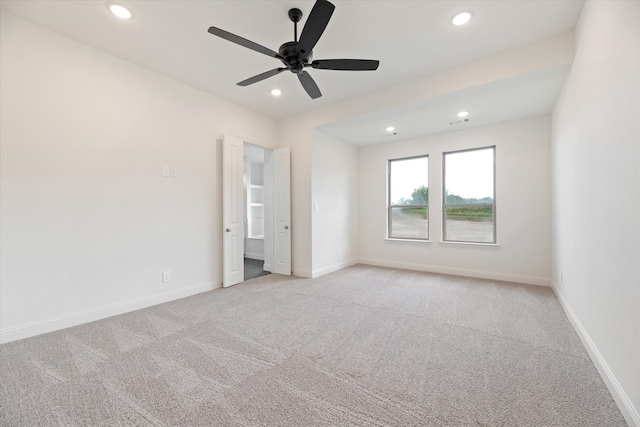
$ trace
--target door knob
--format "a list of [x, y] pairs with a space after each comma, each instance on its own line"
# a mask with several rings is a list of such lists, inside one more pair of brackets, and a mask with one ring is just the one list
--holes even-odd
[[231, 232], [231, 229], [230, 228], [226, 228], [225, 232], [226, 231], [227, 232]]
[[285, 231], [287, 229], [289, 229], [289, 226], [284, 226]]

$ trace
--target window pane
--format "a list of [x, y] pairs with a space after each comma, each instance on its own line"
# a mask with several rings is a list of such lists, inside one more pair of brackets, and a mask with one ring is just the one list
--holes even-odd
[[448, 153], [444, 153], [444, 227], [443, 234], [444, 240], [464, 242], [496, 243], [495, 229], [494, 172], [494, 147], [473, 150]]
[[445, 191], [446, 197], [445, 201], [447, 204], [456, 203], [493, 203], [494, 195], [494, 149], [493, 147], [483, 149], [445, 154]]
[[445, 207], [445, 240], [452, 241], [488, 243], [494, 243], [494, 223], [493, 206], [479, 206]]
[[389, 184], [388, 237], [393, 238], [428, 239], [428, 203], [428, 156], [393, 160], [389, 160]]
[[398, 207], [392, 207], [390, 210], [390, 237], [395, 238], [428, 239], [428, 208]]
[[395, 160], [390, 161], [390, 205], [399, 205], [412, 204], [425, 205], [429, 203], [424, 196], [428, 194], [428, 157], [420, 157], [418, 158]]

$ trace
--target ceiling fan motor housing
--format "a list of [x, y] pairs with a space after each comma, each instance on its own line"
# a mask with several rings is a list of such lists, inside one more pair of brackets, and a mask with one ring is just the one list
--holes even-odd
[[298, 42], [287, 42], [280, 46], [279, 50], [279, 54], [282, 58], [282, 62], [289, 68], [292, 73], [301, 74], [305, 65], [311, 61], [312, 57], [312, 51], [302, 53], [297, 50]]

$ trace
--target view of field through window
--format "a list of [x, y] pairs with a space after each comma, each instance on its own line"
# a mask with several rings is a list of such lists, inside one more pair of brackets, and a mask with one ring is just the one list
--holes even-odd
[[388, 235], [392, 238], [417, 239], [429, 239], [428, 218], [428, 156], [414, 158], [391, 160], [389, 164], [389, 228]]
[[450, 241], [486, 243], [495, 243], [494, 168], [494, 147], [449, 153], [445, 153], [443, 161], [444, 169], [444, 240]]
[[[444, 194], [443, 209], [443, 240], [447, 241], [481, 243], [495, 243], [494, 161], [495, 147], [443, 153], [444, 180], [443, 185]], [[388, 238], [429, 240], [429, 195], [428, 176], [429, 168], [428, 155], [410, 158], [389, 160]]]

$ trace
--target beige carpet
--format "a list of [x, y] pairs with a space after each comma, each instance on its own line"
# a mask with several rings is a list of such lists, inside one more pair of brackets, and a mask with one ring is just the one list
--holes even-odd
[[226, 289], [221, 289], [112, 318], [0, 346], [0, 426], [406, 426], [622, 426], [626, 424], [550, 288], [358, 265], [314, 280], [269, 275]]

